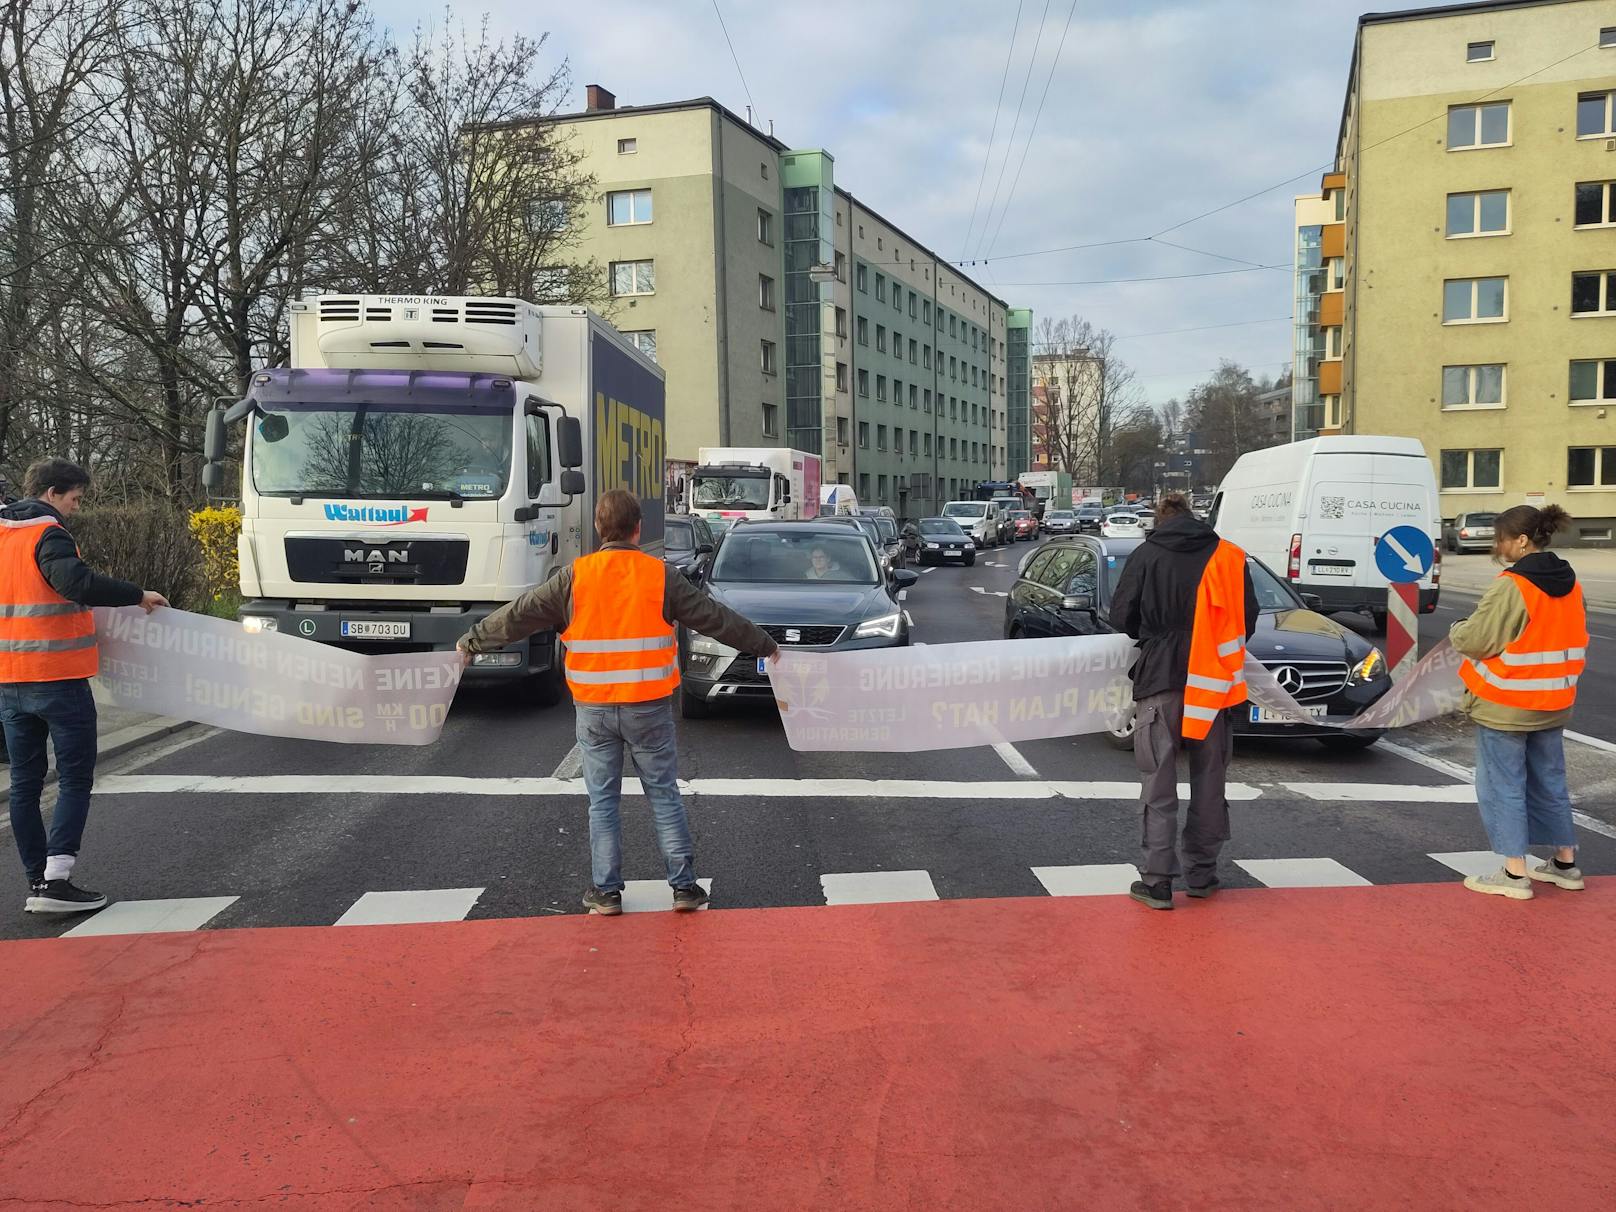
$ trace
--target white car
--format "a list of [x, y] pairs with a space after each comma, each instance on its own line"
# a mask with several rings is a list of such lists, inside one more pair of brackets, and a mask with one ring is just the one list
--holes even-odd
[[1155, 529], [1156, 516], [1153, 510], [1148, 508], [1139, 508], [1132, 511], [1139, 520], [1141, 527], [1147, 534]]
[[1107, 514], [1102, 523], [1101, 532], [1103, 537], [1117, 539], [1133, 538], [1140, 539], [1145, 537], [1145, 530], [1137, 516], [1130, 512], [1113, 512]]

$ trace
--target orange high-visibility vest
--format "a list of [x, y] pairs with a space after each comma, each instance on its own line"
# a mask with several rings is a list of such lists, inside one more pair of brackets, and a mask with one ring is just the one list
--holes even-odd
[[1246, 635], [1244, 580], [1246, 555], [1241, 548], [1222, 540], [1204, 570], [1197, 590], [1181, 733], [1186, 739], [1205, 740], [1219, 714], [1226, 708], [1246, 701], [1248, 694], [1243, 670]]
[[48, 529], [60, 525], [53, 517], [19, 520], [0, 519], [0, 683], [32, 683], [91, 678], [98, 673], [99, 664], [93, 616], [89, 608], [69, 601], [54, 591], [35, 562], [37, 546]]
[[1577, 682], [1584, 667], [1588, 640], [1584, 599], [1580, 584], [1562, 598], [1551, 597], [1524, 577], [1515, 576], [1515, 584], [1523, 597], [1529, 622], [1521, 634], [1496, 656], [1482, 660], [1467, 659], [1460, 669], [1461, 680], [1479, 698], [1512, 708], [1542, 711], [1568, 710], [1575, 701]]
[[595, 704], [642, 703], [670, 696], [680, 684], [674, 628], [663, 616], [667, 569], [662, 561], [638, 551], [625, 549], [599, 552], [573, 562], [572, 618], [561, 638], [567, 647], [565, 674], [575, 700]]

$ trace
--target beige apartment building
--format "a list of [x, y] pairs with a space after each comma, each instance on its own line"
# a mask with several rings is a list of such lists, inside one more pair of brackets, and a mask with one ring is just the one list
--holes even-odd
[[[1506, 0], [1363, 16], [1359, 22], [1334, 171], [1323, 178], [1315, 336], [1299, 331], [1298, 346], [1313, 345], [1319, 432], [1394, 433], [1421, 438], [1437, 466], [1444, 517], [1532, 501], [1561, 501], [1577, 519], [1574, 541], [1609, 542], [1616, 510], [1616, 0]], [[1298, 330], [1308, 325], [1298, 288]]]
[[586, 111], [553, 119], [570, 130], [602, 192], [598, 207], [574, 220], [581, 225], [580, 253], [601, 263], [609, 277], [613, 322], [659, 362], [667, 374], [670, 479], [689, 467], [703, 446], [789, 446], [822, 454], [825, 480], [853, 485], [861, 500], [917, 516], [987, 480], [1006, 480], [1011, 408], [1029, 406], [1024, 387], [1012, 401], [1008, 378], [1008, 306], [836, 182], [834, 156], [821, 149], [793, 149], [709, 99], [621, 108], [607, 90], [589, 85]]

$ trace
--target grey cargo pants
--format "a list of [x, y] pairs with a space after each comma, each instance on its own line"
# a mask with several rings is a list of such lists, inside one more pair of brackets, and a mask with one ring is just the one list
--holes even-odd
[[[1136, 764], [1142, 776], [1142, 800], [1144, 860], [1140, 866], [1141, 879], [1148, 883], [1170, 881], [1181, 874], [1179, 858], [1181, 852], [1186, 883], [1203, 887], [1215, 878], [1218, 854], [1230, 835], [1229, 810], [1225, 792], [1227, 772], [1232, 753], [1232, 729], [1226, 712], [1220, 714], [1203, 742], [1191, 742], [1182, 737], [1183, 695], [1180, 690], [1148, 696], [1138, 701], [1134, 744]], [[1191, 791], [1181, 845], [1178, 841], [1177, 757], [1181, 748], [1187, 748]]]

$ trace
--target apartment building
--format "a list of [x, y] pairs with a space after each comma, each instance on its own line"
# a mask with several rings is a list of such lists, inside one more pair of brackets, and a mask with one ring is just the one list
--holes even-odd
[[[1334, 240], [1344, 236], [1333, 192], [1324, 196], [1306, 194], [1295, 199], [1296, 235], [1294, 246], [1294, 293], [1293, 300], [1294, 342], [1291, 384], [1292, 418], [1292, 441], [1316, 437], [1324, 427], [1326, 404], [1319, 395], [1319, 376], [1325, 357], [1325, 327], [1320, 324], [1325, 293], [1332, 293], [1332, 327], [1340, 329], [1345, 260], [1338, 250], [1327, 268], [1322, 251], [1325, 227], [1334, 227]], [[1340, 376], [1340, 345], [1337, 331], [1332, 383], [1333, 406], [1339, 414]]]
[[1609, 0], [1507, 0], [1364, 16], [1360, 19], [1333, 172], [1324, 176], [1319, 198], [1331, 219], [1321, 225], [1317, 379], [1321, 432], [1390, 433], [1420, 437], [1437, 464], [1443, 515], [1546, 500], [1562, 502], [1577, 519], [1573, 540], [1609, 543], [1616, 520], [1616, 163], [1616, 4]]
[[853, 485], [861, 500], [917, 517], [984, 480], [1006, 478], [1011, 413], [1026, 416], [1031, 397], [1009, 393], [1008, 306], [838, 183], [833, 155], [824, 149], [793, 149], [709, 99], [620, 107], [606, 89], [589, 85], [586, 111], [552, 119], [570, 130], [603, 194], [594, 213], [574, 217], [581, 229], [580, 254], [599, 261], [609, 276], [613, 321], [667, 370], [669, 480], [689, 469], [702, 446], [789, 446], [822, 454], [825, 479]]
[[1032, 405], [1030, 411], [1030, 470], [1061, 470], [1070, 473], [1077, 483], [1097, 483], [1094, 419], [1101, 387], [1099, 362], [1081, 350], [1035, 353], [1030, 359]]

